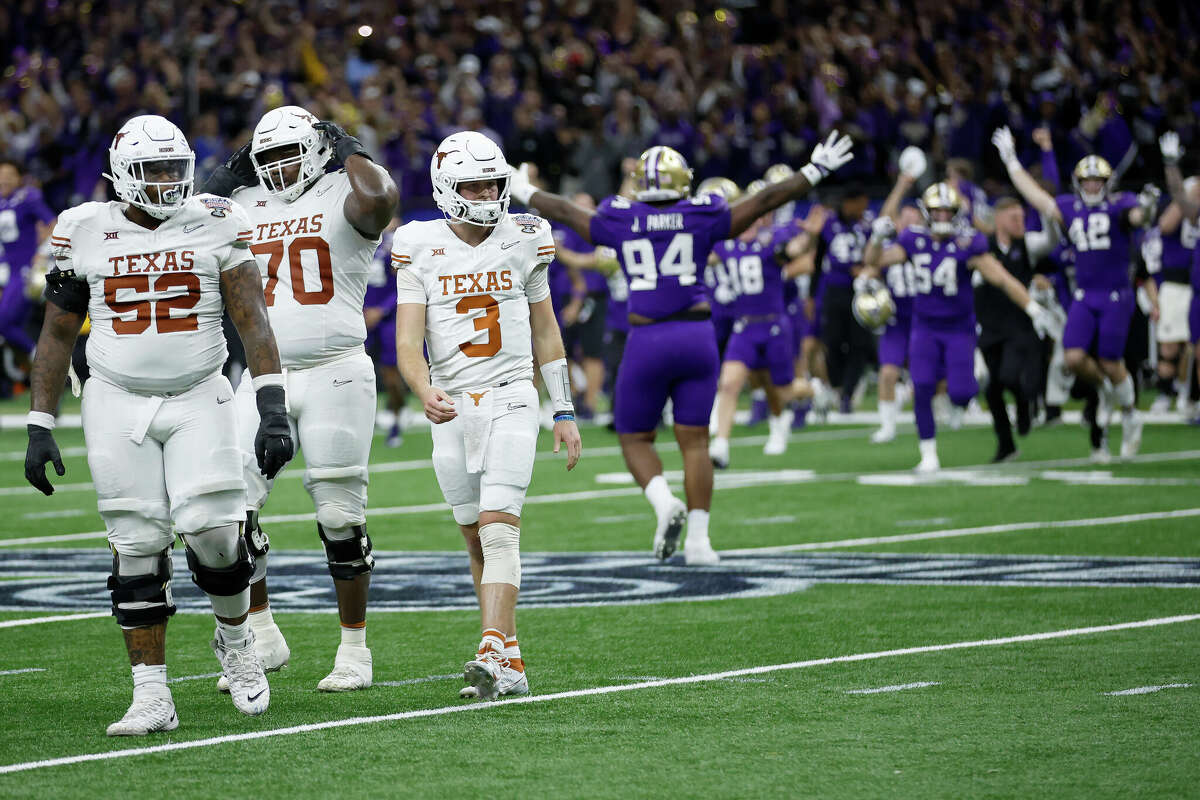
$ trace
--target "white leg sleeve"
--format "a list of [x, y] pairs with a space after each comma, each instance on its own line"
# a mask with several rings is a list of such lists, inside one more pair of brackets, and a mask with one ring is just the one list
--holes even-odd
[[480, 584], [495, 583], [507, 583], [519, 588], [520, 584], [521, 570], [519, 551], [519, 527], [504, 523], [490, 523], [480, 527], [479, 536], [484, 558], [484, 567]]

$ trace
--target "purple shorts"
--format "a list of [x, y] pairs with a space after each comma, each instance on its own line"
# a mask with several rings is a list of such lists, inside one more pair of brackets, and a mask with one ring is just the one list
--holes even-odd
[[719, 353], [725, 353], [736, 319], [735, 317], [723, 314], [718, 316], [714, 314], [712, 321], [715, 333]]
[[897, 317], [891, 324], [887, 325], [879, 339], [878, 348], [878, 359], [881, 366], [887, 364], [902, 367], [909, 361], [909, 347], [911, 332], [911, 318], [905, 318]]
[[371, 351], [378, 347], [378, 361], [381, 365], [393, 367], [397, 366], [397, 359], [395, 333], [396, 320], [393, 316], [382, 321], [372, 330], [368, 332], [365, 343], [367, 350]]
[[974, 356], [976, 344], [976, 335], [973, 327], [964, 327], [957, 324], [950, 326], [913, 319], [909, 348], [909, 368], [914, 384], [936, 384], [943, 376], [947, 381], [947, 390], [953, 402], [963, 405], [979, 391], [974, 372]]
[[725, 361], [739, 361], [751, 370], [768, 369], [773, 386], [789, 386], [794, 378], [794, 364], [795, 354], [791, 324], [787, 317], [781, 315], [773, 321], [759, 321], [747, 322], [739, 320], [734, 326], [724, 357]]
[[1128, 288], [1119, 290], [1076, 290], [1068, 315], [1062, 342], [1064, 349], [1081, 349], [1090, 351], [1095, 344], [1096, 355], [1102, 360], [1119, 361], [1124, 358], [1125, 347], [1135, 306], [1135, 296], [1133, 290]]
[[821, 339], [822, 327], [821, 323], [823, 311], [824, 288], [823, 284], [814, 299], [812, 317], [808, 319], [807, 331], [805, 334], [805, 338]]
[[616, 380], [615, 427], [618, 433], [640, 433], [652, 431], [658, 426], [667, 398], [672, 399], [675, 424], [708, 427], [716, 392], [720, 366], [715, 335], [711, 321], [700, 321], [670, 321], [631, 328]]
[[1200, 343], [1200, 290], [1196, 290], [1193, 286], [1193, 295], [1190, 303], [1189, 312], [1189, 330], [1193, 344]]

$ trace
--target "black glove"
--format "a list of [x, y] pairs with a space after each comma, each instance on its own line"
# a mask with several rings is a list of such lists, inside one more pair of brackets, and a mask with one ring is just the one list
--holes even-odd
[[264, 386], [256, 392], [256, 402], [260, 418], [259, 426], [255, 438], [255, 454], [261, 471], [267, 479], [273, 479], [276, 475], [293, 456], [294, 450], [289, 423], [285, 406], [285, 392], [283, 386]]
[[256, 185], [259, 179], [250, 155], [251, 143], [247, 143], [233, 153], [225, 163], [214, 170], [202, 188], [200, 192], [226, 197], [230, 196], [237, 188]]
[[32, 485], [48, 496], [53, 494], [54, 489], [47, 478], [45, 468], [46, 462], [53, 462], [57, 476], [65, 476], [65, 468], [62, 462], [59, 450], [50, 430], [38, 425], [28, 424], [27, 429], [29, 439], [25, 463], [25, 477]]
[[314, 129], [323, 133], [333, 146], [337, 160], [344, 165], [349, 156], [359, 155], [373, 161], [359, 140], [349, 134], [337, 123], [326, 121], [321, 121], [313, 125]]

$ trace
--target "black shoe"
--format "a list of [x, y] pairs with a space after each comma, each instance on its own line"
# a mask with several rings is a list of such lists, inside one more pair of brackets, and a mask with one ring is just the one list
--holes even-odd
[[1019, 451], [1012, 442], [1005, 444], [1000, 444], [991, 463], [1003, 463], [1014, 460], [1020, 455]]

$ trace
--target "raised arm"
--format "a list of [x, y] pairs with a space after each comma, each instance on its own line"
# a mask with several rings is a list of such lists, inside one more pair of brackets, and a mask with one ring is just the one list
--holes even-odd
[[898, 214], [903, 200], [915, 183], [916, 178], [901, 170], [895, 183], [885, 200], [879, 213], [879, 217], [887, 217], [894, 220]]
[[1026, 247], [1031, 262], [1036, 262], [1050, 254], [1061, 240], [1061, 228], [1057, 223], [1043, 215], [1041, 218], [1042, 222], [1042, 230], [1029, 232], [1025, 235]]
[[528, 207], [536, 207], [539, 214], [551, 220], [565, 224], [574, 230], [588, 243], [592, 243], [590, 225], [596, 210], [583, 207], [560, 195], [538, 189], [529, 181], [529, 164], [523, 164], [510, 175], [510, 195], [520, 203]]
[[907, 252], [900, 244], [892, 244], [885, 248], [882, 243], [887, 239], [895, 237], [896, 233], [895, 226], [890, 216], [881, 215], [872, 222], [872, 233], [864, 249], [863, 260], [864, 267], [872, 274], [878, 274], [882, 269], [905, 261], [908, 256]]
[[368, 238], [374, 239], [390, 224], [398, 204], [399, 195], [397, 187], [387, 171], [374, 163], [359, 140], [349, 134], [335, 122], [323, 121], [313, 125], [314, 129], [322, 132], [332, 145], [337, 159], [345, 168], [351, 184], [351, 191], [344, 203], [344, 214], [353, 227]]
[[1023, 197], [1043, 215], [1061, 223], [1062, 217], [1054, 198], [1039, 186], [1036, 181], [1021, 164], [1016, 154], [1015, 144], [1011, 131], [1006, 127], [996, 129], [992, 137], [992, 142], [996, 148], [1014, 185]]
[[1172, 131], [1163, 134], [1160, 138], [1160, 147], [1164, 163], [1168, 190], [1173, 201], [1178, 204], [1184, 219], [1195, 222], [1200, 214], [1200, 204], [1186, 192], [1178, 164], [1183, 152], [1179, 140], [1178, 134]]

